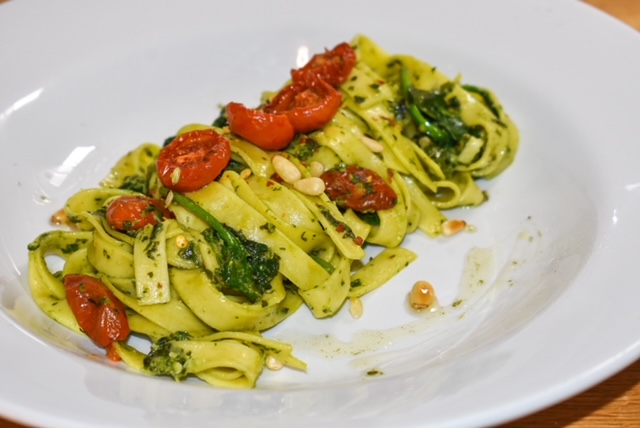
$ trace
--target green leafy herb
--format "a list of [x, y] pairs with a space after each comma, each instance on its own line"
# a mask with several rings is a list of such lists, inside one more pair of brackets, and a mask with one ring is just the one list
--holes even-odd
[[317, 151], [320, 146], [316, 141], [308, 137], [303, 135], [299, 135], [293, 140], [285, 151], [302, 161], [306, 161]]
[[228, 126], [228, 122], [226, 114], [226, 108], [227, 107], [224, 106], [220, 107], [220, 112], [218, 117], [213, 121], [212, 126], [220, 128]]
[[164, 337], [152, 344], [150, 352], [143, 360], [144, 368], [156, 375], [167, 375], [171, 376], [177, 381], [184, 380], [188, 374], [188, 363], [191, 357], [184, 350], [173, 345], [178, 341], [191, 340], [190, 334], [186, 332], [176, 332], [169, 336]]
[[328, 262], [314, 254], [310, 254], [310, 257], [315, 261], [324, 269], [330, 274], [331, 274], [335, 271], [335, 267]]
[[354, 211], [355, 214], [362, 220], [366, 223], [373, 226], [379, 226], [380, 224], [380, 218], [377, 212], [375, 211], [366, 212]]
[[147, 194], [148, 188], [147, 178], [143, 176], [139, 175], [129, 175], [124, 178], [122, 184], [118, 187], [121, 189], [130, 190], [144, 194]]
[[249, 168], [249, 166], [245, 163], [237, 159], [232, 156], [228, 164], [227, 165], [224, 170], [226, 171], [230, 170], [235, 172], [239, 174], [243, 171]]
[[402, 67], [401, 72], [401, 92], [409, 115], [415, 123], [419, 130], [424, 133], [435, 142], [439, 144], [450, 145], [451, 143], [451, 136], [432, 119], [424, 115], [412, 98], [414, 89], [411, 83], [409, 69], [405, 67]]
[[173, 200], [206, 222], [212, 228], [204, 233], [205, 238], [217, 252], [220, 258], [220, 267], [217, 273], [226, 286], [243, 294], [250, 302], [255, 303], [261, 298], [264, 292], [270, 289], [270, 283], [279, 270], [279, 257], [271, 252], [266, 245], [247, 239], [239, 233], [219, 222], [214, 216], [187, 197], [178, 193], [174, 193]]

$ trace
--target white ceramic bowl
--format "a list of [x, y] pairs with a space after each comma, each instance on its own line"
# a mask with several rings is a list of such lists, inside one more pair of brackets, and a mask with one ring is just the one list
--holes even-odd
[[[640, 156], [638, 108], [640, 97], [640, 38], [636, 32], [577, 1], [537, 0], [464, 0], [309, 2], [110, 1], [104, 2], [21, 0], [0, 5], [0, 194], [4, 202], [0, 215], [0, 378], [0, 414], [27, 424], [56, 427], [289, 426], [443, 427], [497, 424], [536, 411], [588, 388], [634, 361], [640, 353], [640, 293], [636, 270], [640, 233]], [[160, 142], [185, 123], [211, 120], [225, 101], [256, 102], [262, 90], [279, 88], [295, 63], [297, 49], [306, 45], [314, 53], [360, 34], [366, 34], [390, 52], [412, 54], [437, 66], [446, 74], [493, 89], [519, 127], [523, 138], [516, 162], [499, 178], [483, 184], [492, 198], [483, 207], [452, 213], [474, 225], [478, 233], [433, 240], [415, 233], [406, 242], [421, 258], [392, 282], [364, 299], [365, 315], [356, 321], [347, 313], [319, 322], [303, 310], [267, 335], [293, 342], [297, 355], [310, 363], [307, 375], [288, 371], [265, 374], [255, 391], [226, 391], [195, 383], [143, 377], [107, 363], [87, 340], [73, 335], [44, 316], [30, 299], [27, 278], [27, 243], [49, 227], [48, 219], [75, 190], [96, 185], [120, 156], [144, 141]], [[466, 292], [465, 304], [428, 321], [406, 310], [406, 292], [415, 279], [430, 279], [445, 306]], [[480, 271], [464, 270], [468, 255], [483, 263]]]

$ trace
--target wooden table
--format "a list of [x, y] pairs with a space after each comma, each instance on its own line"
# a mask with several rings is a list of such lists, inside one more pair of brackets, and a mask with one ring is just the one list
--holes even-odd
[[[603, 427], [640, 427], [640, 360], [608, 380], [573, 398], [545, 410], [502, 426], [501, 428], [554, 427], [586, 428]], [[584, 0], [585, 2], [601, 9], [640, 31], [640, 0]], [[0, 428], [25, 428], [24, 425], [17, 424], [0, 417]]]

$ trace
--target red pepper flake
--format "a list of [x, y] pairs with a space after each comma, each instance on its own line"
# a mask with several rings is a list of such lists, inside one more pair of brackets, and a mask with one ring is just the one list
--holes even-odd
[[284, 184], [284, 180], [276, 173], [274, 173], [270, 178], [270, 179], [279, 184]]
[[394, 127], [397, 125], [397, 121], [393, 118], [386, 117], [384, 116], [380, 116], [380, 119], [387, 121], [390, 125]]

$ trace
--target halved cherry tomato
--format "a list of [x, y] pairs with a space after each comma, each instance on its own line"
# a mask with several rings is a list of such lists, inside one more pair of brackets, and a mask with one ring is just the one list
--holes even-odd
[[321, 175], [326, 187], [325, 192], [339, 207], [348, 208], [361, 212], [376, 211], [392, 208], [397, 204], [397, 196], [393, 189], [388, 185], [380, 175], [373, 171], [356, 165], [347, 165], [349, 166], [334, 168], [326, 171]]
[[[114, 342], [126, 340], [130, 333], [130, 328], [124, 306], [107, 287], [106, 285], [96, 278], [88, 275], [74, 274], [64, 276], [64, 283], [67, 301], [81, 329], [99, 346], [108, 347]], [[110, 358], [114, 358], [111, 352]]]
[[280, 113], [286, 115], [296, 132], [307, 133], [319, 129], [331, 120], [340, 108], [342, 100], [342, 94], [322, 79], [314, 78], [306, 85], [301, 83], [289, 85], [279, 92], [263, 110], [268, 113]]
[[336, 88], [346, 81], [357, 61], [357, 57], [353, 48], [348, 43], [344, 42], [339, 44], [331, 50], [327, 50], [323, 53], [314, 55], [306, 65], [299, 69], [290, 71], [294, 82], [307, 82], [309, 78], [318, 77]]
[[266, 150], [280, 150], [286, 147], [292, 140], [295, 134], [294, 128], [285, 114], [269, 113], [256, 109], [250, 109], [239, 103], [231, 102], [226, 107], [227, 118], [230, 131], [244, 138], [257, 146]]
[[250, 109], [239, 103], [229, 103], [226, 107], [227, 119], [231, 132], [266, 150], [282, 150], [293, 140], [295, 133], [306, 133], [319, 129], [331, 120], [341, 106], [341, 93], [334, 89], [346, 81], [356, 63], [356, 53], [348, 43], [341, 43], [331, 50], [314, 56], [307, 65], [291, 72], [293, 83], [279, 92], [269, 104], [262, 109]]
[[211, 128], [203, 130], [196, 130], [179, 135], [161, 151], [157, 161], [157, 167], [159, 178], [163, 185], [172, 190], [180, 192], [189, 192], [198, 190], [215, 180], [228, 164], [231, 157], [230, 141]]
[[173, 213], [167, 209], [161, 201], [143, 196], [122, 196], [112, 201], [107, 208], [106, 213], [106, 219], [110, 226], [117, 230], [126, 232], [138, 230], [149, 224], [156, 225], [165, 218], [174, 218]]

